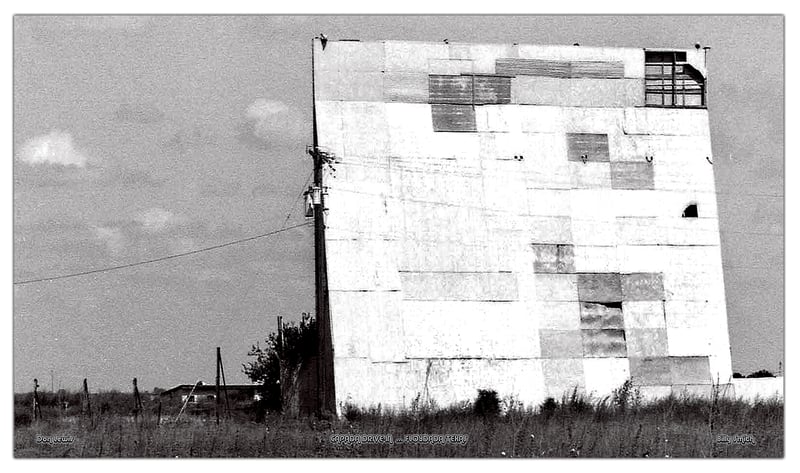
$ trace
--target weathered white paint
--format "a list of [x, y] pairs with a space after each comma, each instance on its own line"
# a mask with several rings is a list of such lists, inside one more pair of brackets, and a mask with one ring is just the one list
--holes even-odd
[[[647, 397], [683, 390], [706, 391], [712, 378], [730, 379], [730, 358], [714, 180], [707, 111], [641, 107], [644, 65], [642, 49], [390, 42], [364, 43], [330, 41], [324, 51], [316, 44], [316, 108], [320, 147], [336, 156], [336, 172], [325, 170], [327, 246], [337, 402], [407, 409], [415, 401], [443, 406], [473, 399], [480, 387], [532, 404], [577, 390], [606, 396], [632, 374]], [[551, 105], [510, 104], [474, 106], [476, 132], [434, 132], [427, 74], [493, 73], [498, 57], [576, 61], [623, 61], [625, 79], [557, 79], [516, 76], [512, 81], [512, 99]], [[582, 288], [581, 296], [590, 298], [585, 309], [616, 314], [616, 320], [587, 317], [582, 325], [577, 272], [629, 281], [628, 273], [647, 273], [659, 288], [626, 288], [614, 296]], [[568, 160], [567, 133], [606, 134], [609, 163]], [[569, 264], [534, 263], [553, 244], [568, 245]], [[700, 218], [680, 218], [689, 203], [698, 204]]]

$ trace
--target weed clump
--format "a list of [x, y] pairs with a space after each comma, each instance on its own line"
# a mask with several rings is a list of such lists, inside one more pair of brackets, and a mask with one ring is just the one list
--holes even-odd
[[478, 395], [473, 405], [473, 414], [484, 417], [495, 417], [499, 415], [500, 411], [500, 400], [496, 391], [492, 390], [478, 389]]

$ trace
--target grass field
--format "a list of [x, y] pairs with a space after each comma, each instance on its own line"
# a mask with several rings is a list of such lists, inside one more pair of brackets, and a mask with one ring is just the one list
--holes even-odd
[[[569, 457], [703, 458], [708, 457], [782, 457], [784, 453], [783, 402], [763, 401], [754, 404], [730, 399], [668, 398], [652, 404], [619, 404], [608, 400], [590, 402], [580, 396], [572, 396], [531, 409], [510, 408], [500, 415], [476, 413], [474, 406], [400, 413], [347, 409], [341, 419], [332, 421], [271, 415], [256, 423], [244, 416], [216, 424], [213, 417], [185, 416], [177, 422], [166, 419], [159, 425], [150, 411], [135, 424], [132, 417], [118, 412], [97, 413], [93, 419], [77, 415], [60, 415], [44, 409], [44, 420], [33, 422], [19, 416], [15, 430], [15, 457], [412, 457], [498, 457], [502, 458]], [[371, 443], [335, 442], [343, 434], [392, 434], [393, 441], [409, 434], [443, 434], [461, 435], [464, 443]], [[56, 443], [56, 436], [72, 440], [67, 443]], [[26, 408], [21, 401], [17, 409]]]

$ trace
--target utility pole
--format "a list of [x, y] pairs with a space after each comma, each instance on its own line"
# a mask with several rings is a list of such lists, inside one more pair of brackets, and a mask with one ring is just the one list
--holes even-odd
[[139, 391], [138, 389], [137, 378], [133, 378], [132, 385], [133, 383], [134, 406], [133, 410], [134, 416], [134, 423], [138, 422], [138, 418], [141, 411], [142, 411], [143, 407]]
[[220, 360], [221, 356], [220, 351], [220, 347], [216, 347], [216, 370], [215, 395], [216, 417], [216, 422], [219, 426], [220, 410], [220, 405], [221, 401], [220, 396]]
[[315, 279], [317, 332], [317, 399], [317, 410], [319, 415], [327, 412], [335, 412], [335, 405], [333, 367], [333, 349], [331, 341], [331, 335], [328, 299], [328, 288], [325, 241], [323, 166], [329, 156], [320, 152], [318, 145], [318, 133], [316, 121], [315, 92], [314, 48], [315, 39], [312, 39], [312, 98], [313, 146], [310, 152], [313, 158], [314, 174], [314, 185], [312, 199], [314, 213], [315, 241]]
[[281, 412], [284, 407], [285, 390], [286, 388], [285, 384], [284, 361], [284, 349], [282, 316], [277, 316], [277, 334], [278, 348], [279, 370], [279, 382], [280, 404]]

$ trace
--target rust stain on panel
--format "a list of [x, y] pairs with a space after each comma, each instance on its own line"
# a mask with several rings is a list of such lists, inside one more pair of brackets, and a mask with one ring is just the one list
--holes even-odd
[[624, 323], [621, 303], [608, 303], [604, 304], [600, 303], [584, 302], [580, 302], [581, 329], [624, 329]]
[[644, 190], [651, 190], [655, 189], [654, 176], [654, 168], [652, 164], [644, 162], [618, 162], [616, 161], [611, 163], [611, 181], [613, 189]]
[[470, 105], [431, 104], [433, 129], [437, 132], [476, 132], [476, 123], [474, 106]]
[[581, 329], [583, 348], [583, 355], [586, 357], [627, 357], [625, 331], [617, 329]]
[[577, 133], [567, 133], [568, 157], [569, 161], [604, 162], [610, 162], [608, 138], [607, 134]]
[[633, 273], [621, 275], [621, 284], [624, 297], [626, 301], [660, 301], [665, 299], [663, 277], [663, 273]]
[[593, 302], [621, 302], [623, 298], [619, 273], [580, 273], [577, 280], [578, 288], [578, 296], [580, 301]]
[[573, 245], [548, 244], [531, 244], [534, 251], [534, 272], [539, 273], [572, 273], [575, 271], [574, 260], [574, 249]]

